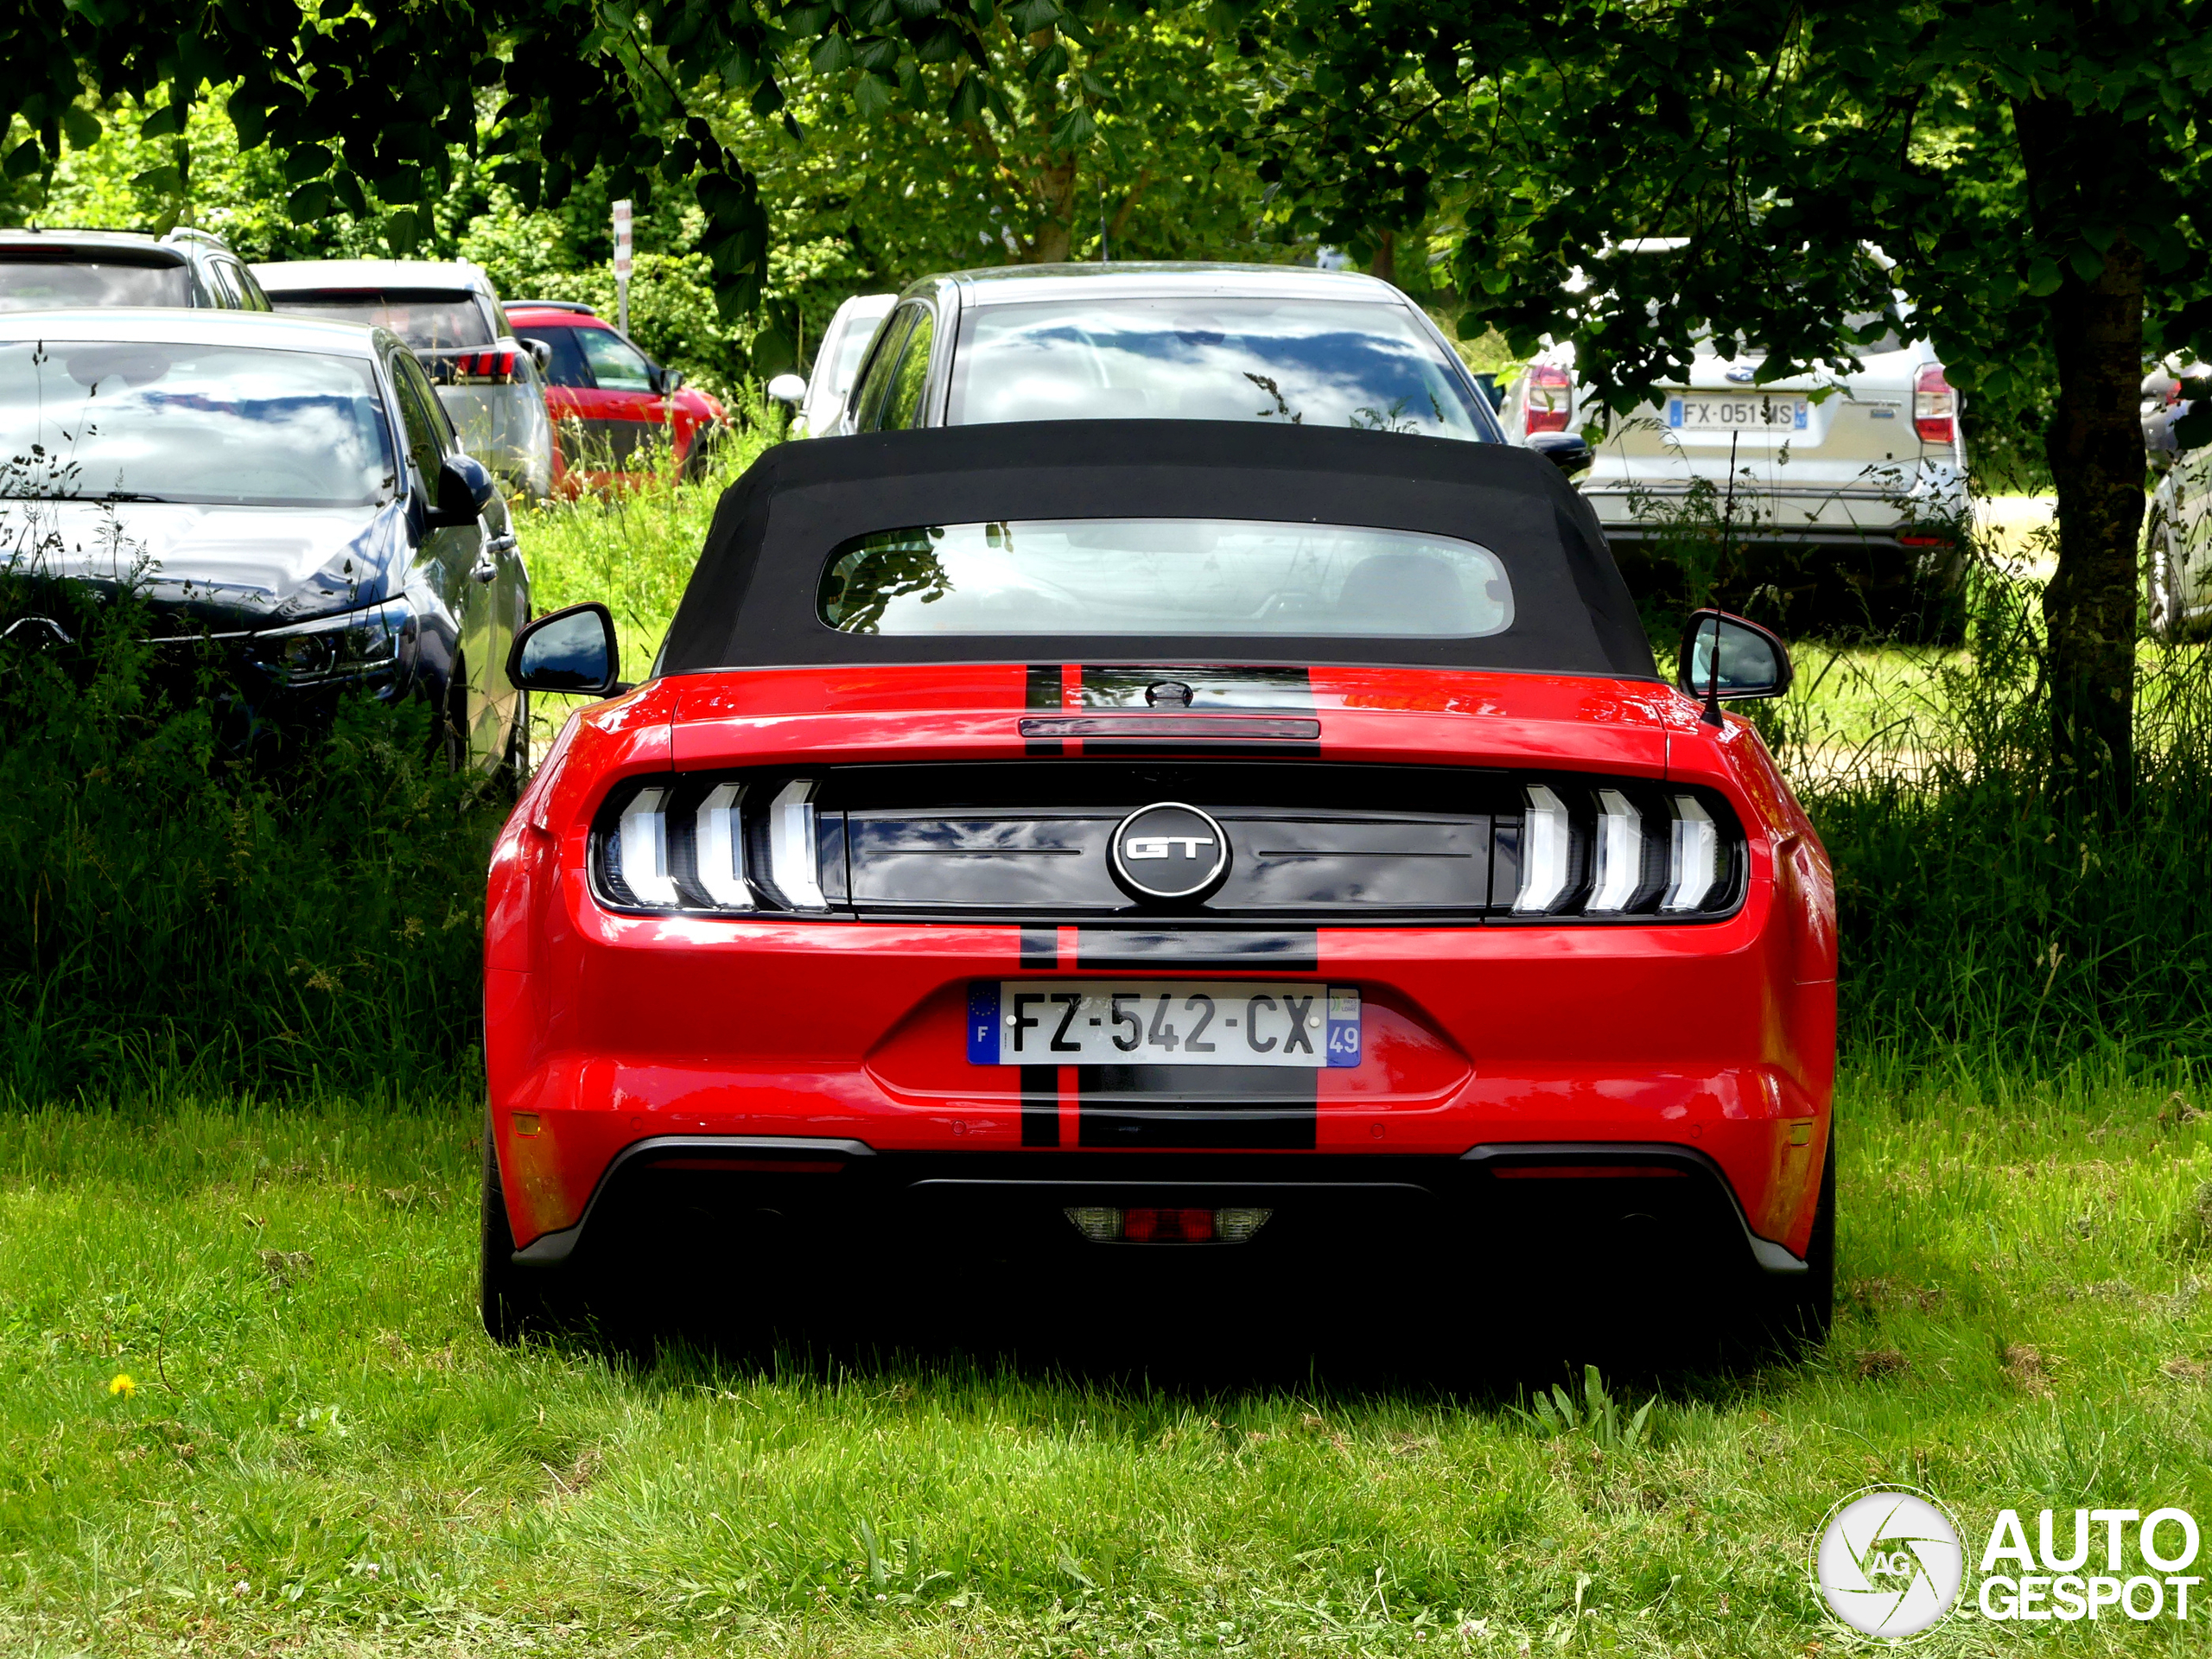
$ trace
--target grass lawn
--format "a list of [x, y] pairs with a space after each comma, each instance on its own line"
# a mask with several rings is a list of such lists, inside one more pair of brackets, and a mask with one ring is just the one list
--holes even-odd
[[[1516, 1380], [1571, 1379], [1590, 1351], [1562, 1344], [1557, 1363], [1353, 1389], [1318, 1374], [1149, 1384], [1135, 1370], [1173, 1375], [1175, 1340], [1134, 1312], [1103, 1336], [1131, 1361], [1121, 1375], [1040, 1368], [982, 1350], [764, 1369], [683, 1350], [639, 1363], [579, 1347], [496, 1350], [474, 1320], [474, 1114], [175, 1108], [139, 1119], [57, 1113], [0, 1118], [0, 1644], [8, 1654], [1427, 1653], [1808, 1654], [1838, 1643], [1805, 1587], [1807, 1541], [1833, 1502], [1872, 1480], [1923, 1484], [1953, 1506], [1975, 1552], [1998, 1506], [2175, 1505], [2212, 1515], [2211, 1127], [2172, 1086], [1891, 1088], [1859, 1077], [1844, 1084], [1840, 1236], [1846, 1299], [1826, 1352], [1736, 1372], [1610, 1379], [1627, 1403], [1659, 1393], [1645, 1446], [1609, 1449], [1582, 1432], [1548, 1439], [1511, 1408]], [[1511, 1348], [1483, 1286], [1527, 1265], [1421, 1262], [1433, 1322]], [[2103, 1620], [2031, 1637], [2069, 1652], [2182, 1652], [2196, 1626]], [[1917, 1650], [2009, 1653], [2031, 1637], [1961, 1618]], [[1318, 1344], [1350, 1314], [1314, 1308]]]

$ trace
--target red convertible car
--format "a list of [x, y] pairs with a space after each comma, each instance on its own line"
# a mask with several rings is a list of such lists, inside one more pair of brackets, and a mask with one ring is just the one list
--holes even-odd
[[1786, 689], [1788, 657], [1770, 633], [1711, 612], [1693, 618], [1680, 685], [1663, 682], [1596, 520], [1549, 461], [1522, 450], [1354, 429], [1146, 421], [891, 432], [778, 447], [729, 490], [649, 679], [622, 687], [603, 607], [556, 612], [518, 636], [509, 671], [518, 686], [602, 696], [570, 718], [497, 842], [488, 892], [483, 1315], [495, 1336], [650, 1285], [657, 1229], [684, 1213], [735, 1273], [772, 1234], [800, 1250], [855, 1233], [1051, 1253], [1136, 1250], [1158, 1265], [1233, 1249], [1249, 1262], [1399, 1228], [1421, 1232], [1428, 1272], [1571, 1238], [1624, 1260], [1693, 1251], [1701, 1294], [1738, 1319], [1824, 1331], [1832, 1293], [1835, 930], [1828, 860], [1754, 729], [1719, 703]]

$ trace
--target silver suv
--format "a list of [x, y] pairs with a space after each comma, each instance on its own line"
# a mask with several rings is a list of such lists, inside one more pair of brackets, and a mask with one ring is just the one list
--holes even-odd
[[0, 312], [113, 305], [269, 311], [270, 302], [245, 264], [219, 238], [206, 231], [181, 226], [161, 237], [122, 231], [38, 228], [0, 231]]
[[1960, 401], [1930, 344], [1889, 334], [1860, 349], [1860, 370], [1832, 369], [1758, 385], [1764, 352], [1747, 346], [1725, 357], [1710, 340], [1697, 343], [1689, 372], [1627, 416], [1612, 419], [1580, 386], [1571, 340], [1542, 350], [1508, 389], [1500, 412], [1512, 442], [1543, 448], [1548, 435], [1607, 427], [1580, 488], [1594, 507], [1632, 584], [1646, 593], [1664, 578], [1653, 569], [1663, 543], [1687, 534], [1720, 535], [1742, 565], [1720, 596], [1738, 604], [1762, 588], [1795, 605], [1794, 620], [1896, 623], [1905, 607], [1954, 588], [1969, 506]]
[[365, 259], [272, 263], [253, 267], [276, 310], [291, 315], [369, 323], [389, 329], [413, 349], [436, 385], [439, 398], [469, 453], [484, 462], [514, 493], [538, 501], [549, 497], [552, 485], [553, 433], [543, 391], [544, 349], [516, 338], [486, 272], [471, 263]]

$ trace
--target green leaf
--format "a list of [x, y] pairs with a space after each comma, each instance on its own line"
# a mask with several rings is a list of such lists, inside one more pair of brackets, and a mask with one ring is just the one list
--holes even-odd
[[855, 55], [844, 35], [833, 33], [823, 36], [810, 55], [810, 62], [816, 72], [825, 75], [838, 73], [851, 66]]
[[327, 181], [315, 181], [303, 185], [291, 193], [286, 205], [288, 216], [294, 224], [305, 226], [317, 222], [328, 213], [334, 203], [334, 192]]
[[321, 175], [328, 170], [334, 158], [331, 150], [323, 145], [313, 144], [289, 149], [284, 154], [282, 165], [283, 175], [287, 182], [296, 184]]
[[2037, 257], [2030, 261], [2027, 285], [2027, 293], [2033, 298], [2046, 298], [2056, 292], [2063, 284], [2063, 274], [2054, 262], [2047, 257]]
[[1062, 15], [1056, 0], [1019, 0], [1007, 12], [1008, 22], [1016, 33], [1024, 35], [1033, 35], [1055, 26]]
[[2105, 256], [2084, 244], [2071, 251], [2067, 260], [2078, 276], [2085, 283], [2094, 283], [2102, 276], [2107, 264]]
[[950, 102], [947, 111], [948, 118], [956, 124], [963, 124], [978, 119], [982, 107], [982, 84], [980, 76], [971, 74], [963, 78]]
[[4, 176], [10, 180], [22, 179], [38, 170], [41, 164], [41, 153], [36, 139], [27, 139], [8, 155], [4, 167]]
[[184, 187], [183, 175], [177, 166], [171, 164], [146, 169], [134, 175], [130, 181], [136, 187], [149, 194], [165, 198], [181, 195]]
[[156, 106], [142, 124], [140, 137], [149, 139], [173, 135], [182, 131], [184, 125], [184, 109], [175, 103]]
[[1039, 53], [1028, 67], [1028, 77], [1033, 82], [1039, 82], [1058, 77], [1067, 70], [1069, 56], [1065, 46], [1057, 41]]
[[1058, 151], [1075, 149], [1090, 137], [1096, 130], [1095, 122], [1087, 106], [1077, 105], [1068, 111], [1054, 126], [1048, 140], [1048, 147]]
[[90, 149], [99, 142], [103, 131], [102, 124], [92, 112], [75, 105], [72, 105], [64, 109], [61, 117], [61, 124], [71, 145], [80, 150]]
[[859, 78], [853, 92], [855, 111], [865, 121], [879, 121], [893, 109], [894, 101], [891, 85], [875, 73], [865, 73]]

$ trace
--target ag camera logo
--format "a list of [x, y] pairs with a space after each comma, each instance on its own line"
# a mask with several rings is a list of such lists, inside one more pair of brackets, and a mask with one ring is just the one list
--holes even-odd
[[1934, 1499], [1913, 1488], [1871, 1488], [1842, 1501], [1830, 1513], [1818, 1537], [1813, 1565], [1814, 1581], [1833, 1615], [1853, 1630], [1872, 1638], [1916, 1637], [1944, 1618], [1955, 1605], [1964, 1580], [1964, 1556], [1957, 1525]]

